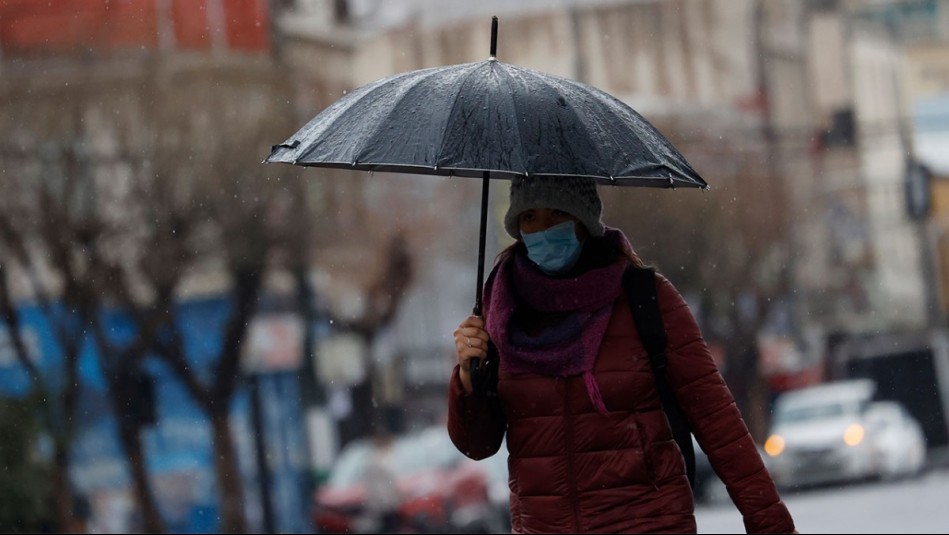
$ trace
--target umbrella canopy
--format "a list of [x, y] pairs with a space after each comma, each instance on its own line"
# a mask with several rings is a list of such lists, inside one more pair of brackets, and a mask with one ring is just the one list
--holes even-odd
[[480, 316], [489, 179], [522, 176], [590, 176], [605, 184], [670, 188], [682, 186], [705, 188], [709, 187], [672, 144], [636, 111], [611, 95], [583, 83], [503, 63], [496, 59], [497, 17], [492, 20], [491, 56], [487, 61], [419, 70], [391, 76], [358, 88], [322, 111], [286, 141], [274, 146], [266, 161], [306, 166], [482, 178], [481, 227], [475, 313]]
[[323, 111], [285, 142], [275, 146], [267, 161], [313, 166], [473, 177], [511, 178], [515, 176], [566, 175], [593, 177], [607, 184], [661, 187], [704, 187], [708, 186], [683, 157], [646, 119], [620, 100], [590, 85], [493, 60], [426, 69], [391, 76], [356, 89]]

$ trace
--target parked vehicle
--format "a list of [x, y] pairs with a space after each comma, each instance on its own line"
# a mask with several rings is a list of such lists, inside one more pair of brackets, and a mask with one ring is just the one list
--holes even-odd
[[942, 451], [949, 448], [949, 392], [949, 332], [942, 329], [921, 331], [881, 332], [849, 337], [834, 350], [835, 355], [834, 374], [842, 378], [864, 378], [873, 380], [886, 399], [899, 402], [922, 425], [928, 451]]
[[830, 383], [784, 393], [776, 401], [771, 433], [765, 445], [765, 450], [770, 459], [768, 466], [777, 485], [789, 488], [836, 482], [914, 474], [921, 470], [925, 462], [926, 443], [919, 424], [898, 403], [873, 401], [876, 387], [872, 380], [860, 379]]
[[[438, 426], [397, 437], [392, 446], [393, 466], [397, 485], [403, 497], [399, 512], [401, 532], [420, 533], [480, 533], [495, 532], [501, 525], [497, 510], [490, 498], [488, 466], [464, 457], [451, 443], [443, 426]], [[314, 524], [320, 533], [365, 533], [378, 531], [377, 520], [366, 514], [364, 477], [372, 455], [372, 441], [358, 439], [345, 447], [324, 485], [317, 490], [312, 512]]]
[[922, 470], [926, 461], [926, 445], [924, 433], [920, 423], [916, 421], [902, 404], [891, 401], [872, 402], [865, 415], [868, 431], [873, 437], [878, 456], [878, 472], [881, 477], [888, 479], [914, 475]]

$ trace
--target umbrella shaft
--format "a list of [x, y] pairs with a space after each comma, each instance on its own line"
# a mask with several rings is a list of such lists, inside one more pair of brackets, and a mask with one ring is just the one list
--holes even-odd
[[479, 254], [477, 270], [477, 282], [475, 304], [473, 314], [480, 317], [482, 314], [482, 296], [484, 280], [484, 272], [486, 241], [486, 233], [489, 190], [489, 172], [485, 171], [483, 175], [481, 206], [480, 232], [479, 241]]

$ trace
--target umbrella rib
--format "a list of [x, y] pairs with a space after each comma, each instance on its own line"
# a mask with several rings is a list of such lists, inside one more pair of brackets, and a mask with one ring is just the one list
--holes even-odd
[[[575, 125], [581, 125], [585, 130], [589, 130], [588, 125], [582, 119], [580, 114], [574, 109], [568, 107], [566, 110], [576, 118]], [[562, 99], [564, 98], [564, 93], [559, 86], [559, 83], [556, 87], [553, 83], [547, 85], [556, 95]], [[592, 147], [597, 151], [597, 161], [604, 159], [599, 146]], [[513, 71], [523, 71], [529, 73], [531, 71], [513, 66], [511, 66]], [[550, 80], [565, 81], [570, 81], [566, 79], [558, 77], [550, 76]], [[507, 73], [511, 78], [515, 78], [511, 73]], [[587, 136], [588, 139], [591, 136]]]
[[[399, 105], [411, 91], [419, 85], [421, 80], [424, 80], [443, 71], [445, 67], [436, 67], [423, 72], [416, 71], [408, 73], [417, 75], [416, 80], [412, 81], [412, 85], [405, 88], [389, 108], [388, 115], [391, 116], [399, 107]], [[362, 144], [354, 152], [357, 161], [354, 164], [358, 162], [360, 156], [363, 154], [367, 147], [373, 147], [376, 143], [375, 138], [382, 130], [385, 125], [389, 124], [388, 121], [379, 119], [376, 123], [373, 128], [367, 135], [362, 138]]]
[[[529, 173], [527, 168], [528, 166], [528, 161], [526, 156], [524, 153], [524, 144], [521, 140], [521, 135], [520, 126], [518, 120], [518, 106], [512, 89], [508, 94], [509, 99], [513, 112], [514, 121], [513, 122], [516, 133], [516, 138], [519, 142], [518, 147], [521, 156], [520, 160], [524, 166], [524, 174], [526, 177]], [[511, 80], [515, 77], [509, 72], [505, 71], [505, 75]], [[513, 89], [513, 83], [512, 85], [509, 80], [509, 86]]]
[[[592, 129], [589, 126], [586, 121], [586, 115], [581, 113], [576, 107], [570, 107], [566, 109], [576, 118], [576, 125], [582, 125], [583, 129], [588, 132]], [[593, 148], [596, 152], [597, 156], [596, 161], [605, 161], [606, 159], [602, 151], [602, 146], [594, 143]], [[560, 78], [562, 85], [571, 81], [564, 78]], [[563, 92], [558, 86], [558, 92], [563, 99]], [[611, 176], [611, 170], [605, 170], [607, 176]], [[591, 138], [591, 136], [586, 136], [587, 138]], [[610, 133], [610, 134], [612, 138], [612, 133]], [[576, 84], [582, 86], [581, 84]]]
[[451, 108], [448, 114], [448, 120], [445, 121], [444, 126], [440, 135], [440, 139], [434, 161], [434, 165], [437, 169], [438, 164], [441, 160], [444, 149], [446, 134], [450, 125], [452, 117], [459, 102], [459, 96], [464, 88], [468, 80], [478, 69], [478, 68], [488, 62], [472, 63], [472, 69], [462, 76], [458, 85]]

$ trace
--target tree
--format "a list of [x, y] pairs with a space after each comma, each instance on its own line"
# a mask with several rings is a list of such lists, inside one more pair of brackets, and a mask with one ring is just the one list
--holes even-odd
[[[95, 318], [97, 303], [94, 291], [97, 274], [89, 249], [94, 220], [77, 194], [81, 181], [70, 178], [79, 172], [76, 158], [61, 158], [62, 154], [47, 144], [44, 156], [32, 161], [26, 154], [13, 155], [23, 157], [7, 179], [10, 191], [17, 194], [5, 197], [0, 214], [0, 249], [7, 261], [0, 274], [0, 307], [11, 336], [17, 357], [32, 381], [34, 396], [41, 401], [41, 421], [53, 444], [52, 476], [57, 529], [69, 533], [74, 525], [73, 505], [74, 496], [69, 475], [71, 462], [69, 449], [76, 431], [76, 412], [81, 388], [78, 372], [79, 355], [88, 340], [87, 333]], [[62, 365], [55, 376], [46, 375], [32, 360], [20, 335], [21, 325], [20, 316], [12, 296], [13, 281], [28, 279], [29, 293], [37, 304], [58, 345]], [[15, 279], [12, 268], [18, 267], [23, 276]]]
[[[389, 326], [394, 320], [400, 304], [413, 279], [413, 264], [404, 235], [398, 234], [392, 238], [385, 250], [381, 266], [366, 291], [365, 298], [367, 305], [362, 315], [357, 318], [346, 318], [337, 316], [331, 312], [329, 314], [338, 332], [352, 332], [363, 339], [365, 348], [371, 348], [382, 330]], [[371, 357], [366, 355], [368, 372], [364, 381], [355, 387], [355, 417], [344, 426], [343, 441], [361, 436], [368, 436], [372, 431], [392, 426], [383, 410], [390, 407], [381, 407], [374, 400], [380, 377]], [[389, 432], [399, 431], [390, 428]]]
[[[289, 129], [283, 118], [287, 99], [270, 62], [253, 60], [195, 65], [152, 57], [135, 65], [146, 79], [118, 77], [106, 62], [76, 78], [72, 85], [29, 102], [29, 119], [12, 107], [5, 116], [8, 138], [2, 143], [9, 196], [4, 197], [0, 218], [0, 245], [17, 261], [32, 296], [42, 306], [63, 347], [62, 390], [43, 386], [38, 370], [31, 370], [39, 386], [52, 392], [50, 414], [61, 412], [48, 426], [56, 433], [56, 486], [64, 527], [69, 500], [68, 463], [79, 386], [76, 362], [83, 344], [96, 343], [119, 428], [120, 442], [128, 459], [146, 531], [164, 530], [149, 484], [140, 440], [141, 418], [129, 381], [138, 381], [145, 358], [161, 358], [175, 371], [210, 420], [222, 519], [221, 532], [246, 532], [244, 497], [228, 415], [240, 378], [241, 346], [269, 271], [283, 262], [286, 229], [295, 218], [286, 180], [259, 163], [271, 143]], [[225, 296], [231, 315], [222, 329], [220, 351], [213, 370], [196, 370], [185, 351], [180, 303], [194, 289]], [[134, 325], [132, 339], [118, 339], [108, 331], [107, 314], [120, 315]], [[22, 88], [8, 86], [2, 89], [21, 96], [31, 94]], [[14, 300], [10, 297], [7, 318], [16, 318]], [[103, 81], [109, 82], [109, 92], [93, 90]]]
[[4, 399], [0, 407], [0, 490], [0, 531], [7, 533], [35, 533], [45, 531], [53, 525], [53, 516], [49, 504], [49, 498], [53, 493], [49, 471], [50, 467], [36, 454], [42, 427], [37, 415], [36, 399], [29, 397], [25, 399]]
[[[122, 152], [133, 177], [124, 207], [129, 248], [109, 267], [114, 276], [110, 295], [133, 320], [141, 336], [153, 335], [155, 357], [167, 362], [211, 421], [214, 459], [222, 516], [221, 532], [236, 533], [246, 532], [244, 493], [229, 421], [231, 405], [241, 380], [241, 349], [257, 304], [264, 291], [267, 272], [285, 264], [282, 251], [289, 228], [299, 224], [292, 209], [292, 195], [280, 178], [274, 178], [259, 162], [269, 144], [287, 130], [278, 102], [287, 102], [273, 70], [192, 72], [167, 77], [157, 65], [143, 97], [149, 103], [146, 135], [123, 146]], [[220, 334], [220, 345], [211, 371], [196, 369], [187, 352], [179, 302], [188, 285], [205, 276], [211, 280], [209, 289], [227, 298], [229, 314]], [[228, 84], [225, 96], [216, 91], [221, 83]], [[208, 122], [196, 128], [195, 120]]]
[[[26, 355], [23, 341], [14, 337], [21, 364], [28, 370], [38, 395], [51, 401], [47, 410], [46, 428], [54, 436], [57, 500], [61, 525], [70, 525], [73, 499], [69, 477], [69, 450], [76, 428], [75, 412], [81, 398], [78, 376], [78, 357], [83, 347], [93, 341], [98, 343], [108, 392], [119, 427], [120, 443], [129, 459], [136, 496], [142, 509], [144, 528], [151, 532], [163, 532], [164, 528], [148, 482], [137, 426], [131, 425], [136, 416], [127, 394], [128, 369], [139, 365], [147, 348], [147, 342], [119, 356], [102, 332], [102, 310], [113, 270], [102, 252], [103, 245], [111, 233], [88, 196], [95, 191], [92, 157], [84, 152], [77, 137], [48, 147], [38, 177], [29, 172], [29, 155], [24, 153], [16, 183], [20, 201], [9, 204], [0, 220], [4, 244], [30, 281], [30, 292], [39, 305], [64, 351], [61, 377], [45, 377]], [[10, 277], [4, 277], [3, 308], [6, 321], [12, 333], [19, 333], [19, 316], [9, 292]], [[51, 387], [51, 383], [62, 383], [61, 388]]]

